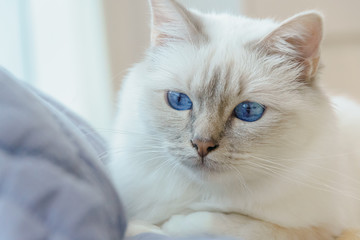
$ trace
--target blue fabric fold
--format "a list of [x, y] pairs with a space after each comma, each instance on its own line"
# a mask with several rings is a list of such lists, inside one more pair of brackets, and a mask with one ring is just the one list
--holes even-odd
[[126, 223], [120, 201], [105, 172], [103, 165], [98, 156], [106, 151], [106, 143], [88, 125], [68, 110], [42, 94], [18, 81], [3, 69], [0, 69], [0, 217], [0, 239], [24, 240], [29, 239], [66, 239], [89, 240], [93, 239], [116, 240], [123, 239]]

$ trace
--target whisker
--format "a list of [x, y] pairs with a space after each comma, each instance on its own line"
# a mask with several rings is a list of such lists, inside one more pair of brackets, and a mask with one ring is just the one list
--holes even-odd
[[[96, 131], [101, 132], [117, 134], [130, 135], [136, 135], [144, 137], [143, 139], [149, 139], [159, 141], [163, 141], [163, 139], [156, 137], [153, 135], [151, 135], [148, 133], [137, 132], [125, 130], [111, 129], [99, 128], [95, 128]], [[90, 134], [88, 135], [96, 133], [95, 131], [91, 131], [91, 130], [86, 133]]]
[[[345, 192], [329, 185], [328, 184], [319, 182], [319, 180], [323, 180], [321, 179], [317, 179], [311, 176], [307, 175], [304, 175], [309, 178], [316, 181], [311, 183], [311, 184], [304, 181], [296, 175], [295, 176], [294, 171], [290, 171], [287, 169], [283, 169], [265, 164], [264, 163], [254, 162], [250, 161], [246, 163], [250, 165], [253, 167], [257, 168], [257, 167], [269, 173], [273, 176], [282, 178], [292, 182], [306, 186], [312, 188], [316, 190], [325, 191], [331, 193], [338, 193], [354, 199], [360, 201], [360, 198], [356, 196], [351, 193]], [[286, 173], [291, 174], [291, 177], [287, 177]]]
[[231, 169], [235, 171], [241, 182], [241, 184], [244, 190], [250, 195], [252, 195], [252, 192], [247, 185], [245, 179], [242, 175], [240, 171], [235, 167], [231, 165], [225, 165], [227, 166]]
[[[289, 159], [270, 157], [270, 156], [265, 158], [257, 156], [251, 155], [249, 155], [250, 158], [257, 159], [255, 160], [265, 161], [273, 165], [275, 165], [293, 170], [298, 170], [298, 167], [302, 165], [311, 167], [316, 168], [323, 171], [323, 172], [328, 174], [330, 173], [334, 175], [334, 174], [340, 177], [345, 180], [345, 179], [350, 181], [357, 186], [352, 187], [354, 191], [360, 187], [360, 182], [359, 180], [349, 176], [348, 175], [337, 170], [322, 166], [321, 165], [309, 162], [305, 159], [295, 159], [297, 158]], [[296, 166], [293, 166], [281, 164], [281, 162], [285, 162], [296, 163]], [[336, 183], [338, 182], [334, 179], [332, 183]], [[333, 179], [327, 179], [327, 181], [331, 181]]]
[[[352, 190], [352, 191], [356, 191], [360, 186], [360, 182], [357, 180], [346, 175], [345, 174], [338, 171], [313, 164], [309, 163], [308, 166], [315, 167], [316, 167], [324, 171], [327, 171], [327, 173], [337, 174], [339, 176], [343, 178], [341, 179], [347, 179], [352, 181], [358, 186], [354, 186]], [[289, 169], [290, 171], [295, 170], [297, 170], [296, 166], [294, 167], [289, 166], [281, 164], [282, 163], [272, 161], [267, 159], [261, 158], [255, 156], [251, 156], [254, 158], [258, 160], [264, 161], [281, 167]], [[326, 181], [330, 184], [336, 184], [339, 183], [335, 180], [329, 178], [327, 179], [323, 179], [309, 175], [310, 174], [303, 173], [305, 177], [310, 177], [316, 180], [316, 179], [319, 180]], [[306, 164], [306, 163], [302, 161], [298, 164]]]

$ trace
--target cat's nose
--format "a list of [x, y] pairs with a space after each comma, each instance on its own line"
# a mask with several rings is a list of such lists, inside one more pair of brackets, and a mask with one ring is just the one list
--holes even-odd
[[200, 157], [202, 157], [202, 158], [208, 155], [209, 153], [210, 152], [216, 149], [219, 145], [213, 140], [208, 140], [192, 139], [191, 142], [192, 146], [196, 149]]

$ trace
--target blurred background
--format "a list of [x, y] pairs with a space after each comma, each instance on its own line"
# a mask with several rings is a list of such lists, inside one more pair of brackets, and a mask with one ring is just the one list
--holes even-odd
[[[116, 103], [116, 92], [127, 69], [142, 58], [142, 54], [149, 44], [150, 36], [149, 26], [150, 14], [146, 0], [0, 0], [0, 65], [12, 72], [16, 77], [33, 85], [50, 95], [70, 108], [88, 121], [97, 129], [110, 129]], [[311, 9], [317, 9], [325, 14], [325, 37], [322, 50], [322, 59], [325, 67], [322, 71], [321, 82], [331, 93], [346, 95], [354, 99], [360, 100], [360, 0], [305, 0], [299, 1], [275, 0], [177, 0], [187, 6], [207, 12], [226, 12], [234, 14], [242, 14], [253, 17], [271, 17], [278, 20], [283, 20], [300, 11]]]

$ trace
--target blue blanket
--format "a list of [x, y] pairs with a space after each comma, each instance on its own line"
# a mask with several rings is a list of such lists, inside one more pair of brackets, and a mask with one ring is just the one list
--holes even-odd
[[83, 122], [64, 108], [30, 88], [14, 80], [5, 70], [0, 70], [0, 235], [0, 239], [18, 240], [35, 239], [78, 239], [122, 239], [126, 225], [121, 204], [102, 167], [97, 156], [106, 150], [104, 141]]
[[[62, 106], [30, 87], [16, 80], [4, 70], [0, 68], [0, 239], [13, 240], [41, 240], [45, 239], [60, 240], [119, 240], [123, 239], [126, 226], [126, 222], [120, 200], [109, 180], [98, 156], [106, 152], [106, 144], [100, 136], [78, 117]], [[152, 234], [143, 234], [130, 239], [139, 240], [170, 240], [166, 237]], [[213, 239], [209, 237], [197, 238], [193, 237], [198, 240]]]

